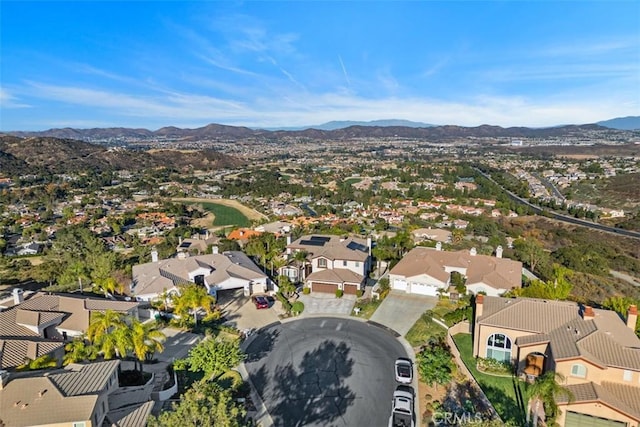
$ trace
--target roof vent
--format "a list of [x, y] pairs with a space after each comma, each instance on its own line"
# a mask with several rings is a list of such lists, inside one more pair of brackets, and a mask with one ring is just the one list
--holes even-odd
[[25, 409], [28, 405], [28, 403], [24, 403], [23, 405], [22, 403], [21, 409]]
[[578, 329], [574, 329], [576, 330], [574, 331], [576, 335], [580, 335], [580, 331]]
[[38, 396], [41, 397], [45, 396], [44, 395], [47, 391], [47, 389], [42, 389], [44, 390], [40, 390], [38, 393]]
[[14, 407], [16, 407], [20, 405], [21, 401], [18, 401], [14, 402]]

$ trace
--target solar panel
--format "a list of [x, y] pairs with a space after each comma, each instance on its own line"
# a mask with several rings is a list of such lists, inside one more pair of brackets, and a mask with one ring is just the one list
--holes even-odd
[[323, 245], [327, 242], [322, 241], [306, 240], [305, 240], [301, 240], [300, 243], [301, 245], [312, 246], [325, 246]]
[[330, 237], [322, 236], [312, 236], [311, 235], [310, 240], [315, 241], [320, 241], [325, 243], [330, 241], [331, 239]]

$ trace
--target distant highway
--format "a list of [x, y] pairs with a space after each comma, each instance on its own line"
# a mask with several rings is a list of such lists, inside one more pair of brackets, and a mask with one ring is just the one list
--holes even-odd
[[626, 230], [608, 226], [561, 214], [551, 210], [542, 208], [529, 202], [528, 200], [523, 199], [505, 188], [494, 180], [493, 180], [491, 176], [486, 174], [477, 168], [473, 168], [482, 175], [497, 185], [505, 191], [512, 200], [516, 202], [527, 206], [537, 214], [543, 214], [557, 220], [576, 225], [583, 226], [593, 229], [607, 232], [633, 238], [640, 239], [640, 232]]

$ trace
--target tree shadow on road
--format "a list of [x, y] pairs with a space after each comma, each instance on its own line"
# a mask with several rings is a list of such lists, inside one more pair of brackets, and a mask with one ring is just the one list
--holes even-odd
[[244, 363], [250, 363], [259, 361], [270, 353], [280, 334], [280, 330], [273, 328], [255, 333], [257, 334], [247, 348], [246, 352], [247, 356]]
[[[297, 368], [290, 363], [285, 365], [277, 366], [272, 373], [273, 377], [270, 382], [271, 388], [269, 395], [271, 402], [266, 405], [276, 426], [289, 427], [298, 427], [312, 424], [328, 426], [346, 413], [347, 408], [353, 404], [355, 399], [355, 394], [346, 383], [346, 379], [352, 375], [354, 363], [353, 359], [349, 357], [350, 350], [345, 343], [337, 344], [327, 339], [316, 348], [305, 353], [301, 362]], [[257, 384], [260, 394], [264, 396], [264, 388], [267, 383], [264, 378], [255, 378], [253, 383], [260, 382], [262, 386], [262, 392]], [[265, 374], [258, 372], [258, 377]]]

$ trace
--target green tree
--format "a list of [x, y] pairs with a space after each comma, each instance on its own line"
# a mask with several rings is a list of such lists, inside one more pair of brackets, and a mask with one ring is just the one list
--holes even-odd
[[172, 299], [175, 313], [184, 318], [188, 316], [193, 315], [195, 326], [198, 322], [197, 311], [202, 308], [208, 315], [212, 313], [215, 302], [215, 298], [211, 295], [209, 295], [205, 287], [193, 283], [178, 286], [178, 294], [174, 294]]
[[131, 333], [131, 348], [139, 364], [141, 373], [143, 369], [143, 362], [151, 358], [155, 352], [162, 352], [164, 348], [162, 343], [166, 341], [166, 336], [157, 327], [156, 323], [143, 323], [136, 319], [132, 319], [130, 327]]
[[574, 398], [571, 391], [559, 384], [556, 380], [565, 380], [562, 375], [553, 371], [548, 371], [535, 379], [534, 383], [527, 385], [526, 392], [528, 399], [527, 422], [533, 417], [532, 423], [533, 427], [538, 425], [538, 420], [541, 410], [540, 406], [542, 405], [546, 420], [546, 425], [554, 425], [556, 419], [559, 411], [557, 403], [557, 398], [565, 397], [571, 402]]
[[102, 353], [105, 359], [111, 359], [117, 355], [121, 357], [125, 356], [130, 346], [130, 331], [125, 321], [125, 316], [121, 313], [111, 310], [107, 310], [104, 312], [92, 312], [89, 326], [87, 330], [87, 337], [100, 353]]
[[230, 391], [224, 390], [217, 384], [208, 382], [196, 382], [194, 386], [181, 396], [180, 402], [172, 404], [172, 410], [163, 412], [157, 417], [151, 416], [148, 420], [149, 427], [199, 427], [203, 426], [218, 427], [248, 427], [252, 425], [246, 418], [246, 411], [244, 407], [234, 401]]
[[195, 372], [201, 371], [204, 372], [204, 378], [210, 379], [215, 378], [226, 372], [237, 365], [244, 360], [245, 355], [240, 348], [240, 340], [224, 341], [217, 341], [211, 338], [207, 338], [191, 349], [187, 358], [186, 363], [190, 371]]
[[87, 343], [84, 334], [83, 336], [74, 338], [73, 340], [65, 345], [65, 353], [63, 363], [65, 365], [72, 363], [84, 362], [90, 360], [94, 360], [97, 356], [97, 352], [95, 347]]
[[539, 241], [532, 237], [524, 238], [517, 239], [514, 243], [514, 253], [516, 257], [527, 265], [528, 265], [532, 272], [536, 273], [538, 265], [549, 261], [550, 257], [548, 251], [547, 253]]
[[435, 383], [437, 385], [443, 385], [447, 384], [451, 381], [454, 368], [453, 358], [446, 343], [440, 338], [430, 339], [417, 356], [418, 371], [421, 378], [424, 382], [431, 386]]
[[288, 276], [284, 275], [279, 275], [278, 280], [279, 291], [288, 298], [295, 293], [296, 289], [296, 287], [294, 283], [292, 283]]
[[300, 272], [299, 277], [300, 282], [304, 282], [306, 278], [306, 266], [308, 261], [308, 257], [309, 253], [303, 250], [299, 250], [293, 253], [293, 260], [297, 263], [299, 272]]

